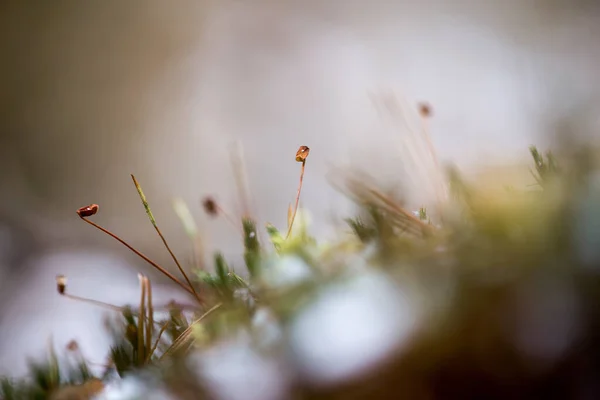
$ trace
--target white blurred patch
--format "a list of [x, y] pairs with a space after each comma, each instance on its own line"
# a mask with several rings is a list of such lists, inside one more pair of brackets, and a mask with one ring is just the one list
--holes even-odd
[[145, 379], [135, 376], [128, 376], [126, 378], [112, 382], [106, 385], [104, 390], [98, 395], [93, 397], [92, 400], [136, 400], [140, 399], [153, 400], [177, 400], [177, 398], [169, 394], [163, 389], [149, 386], [149, 378]]
[[252, 320], [252, 325], [255, 333], [258, 338], [258, 345], [266, 348], [270, 348], [282, 339], [282, 333], [279, 325], [272, 312], [267, 308], [258, 308], [255, 313]]
[[215, 398], [226, 400], [275, 400], [284, 398], [287, 390], [287, 380], [280, 363], [275, 360], [259, 354], [248, 345], [247, 341], [242, 339], [232, 342], [225, 342], [215, 346], [206, 351], [192, 355], [192, 362], [196, 365], [198, 373], [206, 383], [209, 390]]
[[289, 255], [279, 258], [274, 258], [264, 270], [262, 278], [267, 285], [274, 287], [283, 287], [300, 283], [303, 281], [311, 278], [313, 274], [310, 267], [301, 259], [296, 256]]
[[291, 351], [298, 370], [306, 378], [316, 384], [326, 384], [352, 378], [382, 361], [392, 352], [402, 347], [416, 327], [418, 320], [418, 312], [405, 294], [392, 284], [385, 276], [374, 273], [369, 273], [353, 279], [345, 284], [339, 284], [323, 292], [316, 301], [298, 316], [291, 326]]

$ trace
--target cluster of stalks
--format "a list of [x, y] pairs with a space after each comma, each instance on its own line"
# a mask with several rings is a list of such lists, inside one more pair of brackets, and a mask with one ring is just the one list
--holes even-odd
[[[157, 223], [141, 186], [135, 176], [131, 175], [132, 180], [151, 223], [174, 262], [182, 276], [182, 280], [132, 246], [126, 241], [113, 232], [90, 219], [99, 212], [99, 205], [93, 204], [78, 209], [77, 214], [86, 223], [115, 239], [176, 284], [193, 298], [195, 304], [183, 305], [172, 302], [167, 305], [157, 307], [153, 305], [151, 281], [147, 276], [139, 274], [141, 296], [137, 311], [128, 306], [123, 307], [75, 295], [67, 292], [67, 277], [60, 275], [56, 278], [57, 290], [60, 295], [74, 300], [91, 304], [121, 313], [127, 322], [125, 336], [133, 348], [132, 357], [136, 368], [149, 363], [154, 359], [160, 359], [175, 352], [189, 342], [194, 326], [222, 306], [222, 302], [211, 302], [210, 296], [200, 294], [169, 245]], [[236, 230], [240, 230], [245, 242], [247, 265], [251, 276], [255, 275], [257, 260], [256, 256], [260, 250], [254, 223], [248, 216], [247, 194], [238, 181], [238, 186], [245, 201], [244, 214], [241, 227], [237, 225], [228, 212], [211, 197], [205, 198], [202, 203], [205, 212], [210, 216], [224, 216]], [[297, 211], [303, 182], [306, 160], [310, 150], [307, 146], [301, 146], [296, 153], [296, 161], [302, 163], [299, 183], [294, 208], [288, 211], [288, 223], [286, 239], [290, 236]], [[194, 321], [188, 324], [180, 320], [172, 319], [162, 323], [154, 320], [154, 313], [158, 310], [170, 312], [172, 316], [185, 309], [190, 310], [205, 310]], [[246, 281], [222, 265], [217, 256], [217, 274], [222, 274], [224, 279], [233, 279], [248, 290], [255, 299], [257, 298]], [[167, 329], [171, 332], [175, 332], [168, 347], [162, 350], [160, 357], [155, 357], [161, 338]], [[113, 349], [113, 364], [117, 363], [122, 351]]]
[[[560, 169], [552, 153], [540, 154], [533, 145], [530, 149], [536, 168], [531, 171], [542, 191], [536, 191], [535, 203], [528, 204], [522, 211], [490, 205], [451, 171], [449, 186], [463, 216], [454, 220], [448, 217], [442, 226], [432, 225], [426, 208], [422, 207], [415, 213], [406, 210], [396, 198], [380, 191], [368, 177], [346, 175], [339, 188], [361, 206], [366, 216], [347, 220], [358, 241], [359, 249], [374, 248], [372, 263], [376, 266], [402, 265], [403, 274], [389, 270], [389, 279], [401, 279], [414, 273], [414, 277], [439, 276], [438, 266], [447, 266], [450, 259], [458, 268], [469, 268], [474, 261], [478, 267], [456, 275], [460, 292], [448, 308], [449, 321], [458, 325], [429, 334], [419, 334], [402, 358], [386, 364], [382, 373], [371, 374], [369, 379], [342, 385], [338, 397], [370, 398], [369, 390], [396, 392], [397, 382], [403, 382], [409, 394], [413, 389], [424, 398], [438, 398], [426, 391], [434, 387], [442, 393], [451, 393], [466, 382], [498, 383], [496, 379], [508, 370], [505, 366], [516, 366], [516, 371], [527, 371], [516, 352], [507, 359], [503, 334], [494, 332], [494, 323], [486, 323], [491, 329], [481, 331], [480, 327], [489, 315], [512, 315], [512, 288], [505, 282], [491, 283], [489, 272], [480, 266], [515, 265], [525, 271], [528, 280], [532, 264], [545, 268], [548, 261], [560, 260], [567, 247], [551, 245], [565, 239], [562, 216], [567, 215], [568, 205], [554, 204], [551, 189]], [[242, 278], [229, 267], [220, 252], [214, 256], [215, 274], [209, 274], [201, 266], [196, 283], [186, 273], [161, 232], [140, 185], [132, 174], [132, 179], [149, 219], [182, 276], [175, 276], [107, 229], [90, 220], [100, 209], [96, 204], [80, 208], [77, 213], [82, 220], [117, 240], [189, 294], [192, 304], [154, 305], [150, 278], [140, 273], [140, 301], [136, 308], [118, 306], [71, 294], [67, 289], [67, 277], [57, 276], [57, 292], [62, 296], [119, 312], [125, 320], [125, 332], [118, 337], [119, 342], [111, 348], [110, 364], [122, 376], [124, 372], [185, 353], [194, 338], [201, 341], [195, 332], [211, 334], [221, 328], [217, 326], [231, 316], [240, 320], [252, 315], [254, 304], [266, 305], [277, 316], [287, 316], [299, 309], [316, 291], [322, 280], [346, 268], [345, 261], [329, 263], [321, 259], [315, 268], [321, 275], [314, 281], [284, 290], [272, 290], [257, 278], [264, 260], [255, 223], [250, 216], [249, 198], [241, 166], [235, 173], [243, 205], [241, 224], [210, 196], [201, 201], [205, 211], [211, 217], [223, 216], [244, 239], [244, 258], [250, 278]], [[296, 256], [306, 249], [297, 250], [309, 242], [289, 241], [299, 206], [309, 148], [301, 145], [294, 158], [301, 164], [299, 181], [294, 203], [289, 206], [285, 236], [270, 224], [267, 229], [276, 253], [284, 252], [295, 246]], [[439, 173], [439, 163], [428, 134], [427, 123], [433, 112], [429, 105], [421, 104], [419, 109], [422, 125], [422, 148], [411, 147], [411, 156], [418, 159], [418, 153], [427, 155]], [[192, 219], [185, 207], [176, 207], [187, 233], [195, 240], [196, 227], [184, 222]], [[442, 203], [446, 200], [445, 184], [434, 177], [439, 221]], [[57, 373], [40, 381], [38, 387], [54, 389], [61, 385]], [[471, 300], [471, 296], [489, 296], [484, 309]], [[388, 101], [384, 104], [394, 118], [398, 112], [398, 105]], [[514, 268], [512, 284], [522, 285], [519, 271]], [[244, 304], [235, 296], [243, 290], [251, 300]], [[456, 379], [456, 370], [468, 373], [469, 379]], [[166, 320], [158, 320], [158, 310], [170, 313]], [[505, 380], [501, 379], [497, 391], [506, 390]], [[532, 376], [521, 377], [520, 385], [525, 385]], [[480, 357], [486, 351], [493, 363]], [[190, 319], [183, 315], [184, 310], [194, 313]], [[477, 341], [468, 336], [468, 332], [476, 332]], [[515, 241], [513, 232], [520, 232], [521, 238]], [[570, 264], [576, 258], [562, 258]], [[502, 296], [511, 301], [496, 302]], [[203, 324], [212, 315], [211, 323]], [[522, 217], [538, 210], [542, 212]], [[8, 392], [0, 386], [0, 392]]]
[[[88, 303], [121, 313], [126, 321], [125, 338], [129, 342], [132, 354], [124, 355], [124, 349], [117, 347], [113, 348], [111, 361], [118, 371], [125, 370], [130, 366], [139, 367], [174, 353], [190, 343], [193, 328], [221, 306], [232, 299], [234, 288], [244, 288], [255, 302], [259, 300], [251, 280], [258, 275], [262, 250], [254, 221], [250, 216], [249, 194], [241, 152], [233, 157], [235, 177], [242, 205], [241, 226], [213, 197], [206, 197], [202, 202], [203, 210], [211, 217], [221, 216], [226, 219], [243, 238], [245, 250], [244, 258], [250, 277], [248, 282], [230, 269], [220, 254], [215, 257], [215, 276], [204, 272], [203, 254], [195, 254], [197, 263], [200, 267], [200, 281], [209, 285], [195, 285], [168, 244], [154, 216], [141, 186], [135, 176], [130, 175], [148, 218], [179, 271], [182, 279], [176, 276], [135, 248], [116, 234], [90, 219], [99, 212], [99, 205], [93, 204], [78, 209], [77, 214], [86, 223], [115, 239], [190, 295], [194, 303], [186, 305], [172, 303], [162, 306], [154, 306], [152, 298], [152, 284], [147, 276], [139, 274], [140, 286], [140, 300], [138, 309], [127, 306], [123, 307], [67, 293], [67, 277], [57, 276], [57, 290], [60, 295], [75, 300]], [[387, 219], [400, 230], [409, 234], [426, 235], [433, 232], [433, 226], [399, 206], [396, 201], [359, 180], [354, 181], [350, 179], [345, 191], [352, 195], [364, 205], [374, 206], [385, 211]], [[295, 155], [295, 161], [301, 163], [300, 176], [294, 203], [288, 209], [286, 234], [279, 239], [286, 241], [290, 238], [298, 210], [307, 160], [310, 150], [308, 146], [300, 146]], [[184, 203], [180, 201], [175, 208], [188, 234], [197, 245], [197, 229]], [[171, 319], [164, 321], [155, 321], [156, 310], [169, 311]], [[422, 105], [419, 110], [424, 122], [431, 116], [430, 106]], [[424, 129], [429, 152], [438, 166], [436, 157], [428, 137], [427, 129]], [[195, 320], [189, 321], [180, 313], [184, 310], [193, 311]], [[165, 331], [169, 333], [170, 343], [160, 346]], [[119, 369], [119, 360], [133, 359]], [[271, 225], [267, 229], [273, 240]], [[280, 244], [272, 240], [277, 251]], [[200, 289], [215, 289], [208, 292]]]

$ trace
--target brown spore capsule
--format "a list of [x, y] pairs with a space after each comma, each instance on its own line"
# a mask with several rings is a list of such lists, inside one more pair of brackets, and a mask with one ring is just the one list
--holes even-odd
[[305, 162], [305, 161], [309, 154], [310, 150], [310, 148], [306, 146], [300, 146], [296, 154], [296, 161], [299, 162]]
[[213, 216], [213, 217], [218, 215], [219, 208], [217, 202], [211, 197], [207, 197], [202, 201], [202, 205], [205, 211], [208, 215]]
[[96, 204], [91, 204], [91, 205], [79, 208], [76, 213], [82, 218], [89, 217], [94, 215], [98, 212], [99, 208], [100, 207]]
[[58, 275], [56, 278], [57, 289], [58, 293], [62, 295], [64, 294], [66, 289], [67, 279], [64, 275]]
[[431, 117], [433, 112], [431, 106], [428, 104], [423, 102], [418, 105], [418, 109], [420, 114], [423, 118], [427, 118]]
[[77, 341], [76, 340], [72, 340], [66, 345], [67, 350], [74, 352], [79, 350], [79, 345]]

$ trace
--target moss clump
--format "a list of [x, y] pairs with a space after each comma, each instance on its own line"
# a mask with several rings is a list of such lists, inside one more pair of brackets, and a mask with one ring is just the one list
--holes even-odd
[[[410, 399], [455, 398], [511, 398], [574, 397], [586, 390], [600, 396], [595, 378], [600, 370], [600, 313], [600, 276], [595, 268], [600, 266], [600, 253], [587, 245], [589, 237], [598, 234], [599, 208], [583, 209], [578, 205], [593, 203], [593, 163], [589, 157], [560, 160], [549, 152], [544, 156], [532, 146], [533, 174], [537, 187], [507, 190], [504, 196], [482, 192], [465, 181], [455, 169], [448, 172], [451, 195], [441, 216], [431, 217], [424, 207], [415, 213], [404, 209], [400, 202], [362, 180], [349, 180], [346, 191], [360, 208], [359, 216], [347, 220], [349, 229], [334, 242], [322, 244], [310, 236], [302, 217], [297, 219], [288, 239], [273, 225], [266, 225], [269, 243], [259, 243], [256, 221], [246, 214], [235, 227], [242, 232], [247, 273], [238, 273], [220, 252], [214, 255], [212, 271], [199, 268], [184, 281], [168, 276], [196, 299], [193, 305], [170, 304], [162, 308], [151, 303], [151, 285], [146, 278], [139, 308], [123, 307], [114, 335], [110, 366], [121, 378], [145, 370], [155, 371], [153, 377], [182, 398], [192, 398], [190, 393], [211, 393], [204, 376], [191, 372], [189, 358], [229, 342], [243, 340], [244, 346], [288, 364], [289, 398], [397, 398], [398, 394]], [[385, 360], [349, 380], [338, 381], [325, 385], [317, 384], [302, 373], [286, 351], [293, 339], [294, 320], [330, 289], [374, 271], [413, 298], [420, 315], [412, 333]], [[43, 398], [61, 386], [91, 380], [89, 369], [80, 369], [77, 380], [59, 373], [54, 363], [51, 367], [32, 367], [32, 382], [14, 384], [4, 381], [2, 387], [4, 399]], [[259, 321], [266, 315], [275, 334], [271, 340]], [[156, 228], [156, 222], [136, 181], [145, 208]], [[167, 308], [167, 318], [155, 318], [155, 310]], [[63, 283], [61, 295], [68, 295]]]

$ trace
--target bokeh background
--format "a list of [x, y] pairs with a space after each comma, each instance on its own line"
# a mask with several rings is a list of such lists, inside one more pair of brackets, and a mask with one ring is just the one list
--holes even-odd
[[[241, 211], [230, 156], [235, 142], [243, 148], [248, 182], [253, 195], [252, 210], [259, 220], [285, 226], [287, 207], [294, 198], [299, 167], [292, 158], [300, 144], [312, 147], [301, 201], [311, 214], [313, 232], [319, 237], [329, 237], [353, 207], [328, 184], [331, 169], [361, 169], [398, 184], [412, 206], [429, 203], [431, 196], [419, 187], [421, 170], [408, 162], [401, 148], [408, 129], [383, 119], [374, 100], [396, 95], [410, 120], [416, 113], [418, 102], [427, 101], [434, 109], [429, 131], [441, 158], [471, 172], [521, 163], [531, 143], [549, 149], [559, 134], [592, 138], [600, 125], [600, 5], [594, 0], [415, 1], [353, 0], [294, 1], [290, 0], [134, 1], [58, 2], [4, 1], [0, 10], [0, 375], [25, 372], [25, 355], [39, 356], [51, 335], [59, 347], [75, 338], [90, 359], [101, 361], [108, 341], [102, 330], [103, 311], [56, 296], [54, 275], [67, 273], [71, 292], [117, 303], [135, 301], [138, 271], [149, 272], [148, 267], [111, 239], [78, 220], [74, 210], [90, 203], [101, 204], [95, 220], [121, 235], [158, 262], [170, 262], [145, 215], [128, 174], [136, 174], [171, 245], [183, 258], [192, 252], [171, 205], [174, 197], [185, 199], [196, 217], [209, 249], [219, 248], [235, 259], [240, 241], [227, 223], [204, 216], [199, 199], [211, 194], [235, 215]], [[157, 298], [166, 300], [173, 295], [166, 281]]]

